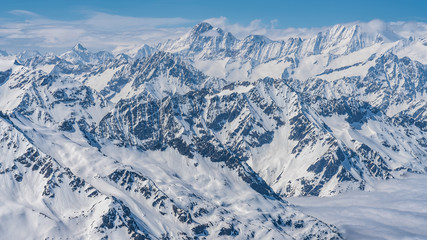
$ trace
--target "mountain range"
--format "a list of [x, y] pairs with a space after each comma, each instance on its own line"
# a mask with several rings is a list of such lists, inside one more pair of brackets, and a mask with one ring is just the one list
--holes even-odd
[[286, 40], [272, 40], [262, 35], [252, 35], [240, 40], [228, 32], [202, 21], [180, 38], [114, 55], [107, 51], [91, 52], [79, 43], [69, 51], [59, 55], [28, 51], [13, 55], [0, 50], [0, 146], [1, 150], [0, 175], [1, 182], [0, 230], [6, 238], [147, 239], [214, 239], [218, 238], [257, 239], [342, 239], [339, 229], [297, 210], [286, 202], [286, 196], [332, 196], [351, 190], [371, 190], [377, 180], [400, 178], [407, 173], [426, 174], [427, 167], [427, 38], [401, 36], [391, 30], [383, 32], [366, 32], [358, 25], [336, 25], [307, 38], [293, 37]]

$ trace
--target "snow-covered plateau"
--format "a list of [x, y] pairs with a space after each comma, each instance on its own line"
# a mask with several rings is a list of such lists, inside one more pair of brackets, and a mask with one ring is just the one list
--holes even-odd
[[0, 238], [5, 239], [422, 239], [427, 237], [426, 225], [427, 135], [427, 35], [408, 36], [392, 28], [372, 32], [357, 24], [336, 25], [311, 36], [274, 40], [256, 34], [239, 39], [231, 33], [202, 21], [177, 39], [112, 54], [108, 51], [92, 52], [80, 44], [60, 55], [26, 51], [15, 54], [0, 52]]

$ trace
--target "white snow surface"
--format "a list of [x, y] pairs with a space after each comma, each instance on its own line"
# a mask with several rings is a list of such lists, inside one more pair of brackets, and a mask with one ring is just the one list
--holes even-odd
[[[31, 146], [24, 136], [30, 137], [42, 152], [46, 153], [58, 160], [58, 166], [68, 166], [72, 172], [86, 180], [86, 183], [100, 190], [101, 196], [115, 196], [120, 198], [141, 221], [140, 223], [156, 239], [166, 232], [177, 239], [180, 234], [177, 230], [186, 231], [190, 227], [194, 227], [195, 223], [188, 226], [179, 222], [171, 215], [158, 212], [145, 197], [136, 193], [129, 193], [123, 188], [104, 178], [117, 169], [129, 169], [153, 180], [163, 193], [173, 200], [177, 206], [186, 206], [197, 200], [197, 206], [206, 208], [210, 213], [197, 219], [198, 222], [211, 221], [212, 240], [219, 232], [219, 228], [228, 222], [238, 218], [242, 223], [239, 228], [242, 236], [247, 233], [254, 232], [254, 238], [266, 238], [289, 239], [301, 237], [308, 229], [289, 229], [286, 233], [275, 230], [272, 222], [266, 222], [266, 216], [279, 214], [283, 219], [287, 216], [304, 220], [307, 225], [316, 229], [319, 223], [314, 219], [288, 207], [285, 202], [273, 201], [258, 194], [222, 163], [213, 163], [208, 159], [197, 156], [193, 159], [182, 156], [175, 150], [141, 152], [135, 149], [117, 147], [111, 144], [104, 146], [99, 152], [80, 139], [79, 132], [65, 134], [59, 133], [47, 128], [38, 126], [21, 117], [14, 122], [23, 132], [19, 133], [11, 128], [9, 124], [0, 120], [2, 132], [16, 135], [27, 145], [17, 144], [21, 152], [25, 152], [25, 148]], [[3, 204], [0, 208], [0, 219], [10, 219], [0, 229], [3, 236], [13, 236], [17, 221], [29, 224], [28, 228], [20, 233], [19, 237], [33, 239], [51, 237], [72, 236], [77, 239], [98, 236], [89, 227], [94, 225], [87, 221], [94, 221], [106, 212], [104, 202], [96, 203], [100, 198], [89, 199], [82, 196], [76, 199], [76, 193], [63, 186], [56, 192], [59, 196], [52, 199], [54, 207], [38, 194], [41, 184], [32, 180], [33, 176], [40, 181], [45, 181], [35, 172], [24, 172], [22, 185], [9, 185], [15, 183], [4, 177], [0, 178], [8, 185], [0, 191], [0, 198]], [[113, 238], [127, 239], [126, 233], [119, 229], [108, 235]], [[75, 216], [82, 209], [91, 213], [89, 219], [84, 218], [86, 214]], [[101, 205], [103, 210], [93, 212], [93, 207]], [[81, 231], [78, 230], [79, 224], [85, 227]], [[1, 148], [6, 148], [5, 144]]]

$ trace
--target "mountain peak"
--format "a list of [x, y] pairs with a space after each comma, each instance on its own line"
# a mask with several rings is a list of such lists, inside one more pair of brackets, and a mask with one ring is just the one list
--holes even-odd
[[77, 43], [72, 49], [72, 50], [82, 52], [82, 51], [86, 51], [88, 50], [79, 43]]
[[202, 22], [194, 26], [191, 32], [194, 34], [201, 34], [210, 30], [213, 29], [213, 26], [206, 22]]
[[24, 51], [17, 54], [17, 59], [20, 61], [26, 61], [28, 59], [33, 58], [38, 56], [42, 56], [41, 55], [37, 50], [24, 50]]

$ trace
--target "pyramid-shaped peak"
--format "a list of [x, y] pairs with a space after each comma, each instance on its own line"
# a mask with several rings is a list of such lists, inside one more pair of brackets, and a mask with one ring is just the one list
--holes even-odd
[[86, 51], [88, 50], [79, 43], [77, 43], [72, 49], [72, 50], [77, 51]]
[[137, 49], [141, 50], [153, 50], [154, 48], [146, 44], [144, 44]]
[[213, 27], [213, 26], [206, 22], [202, 22], [198, 24], [193, 27], [192, 32], [195, 34], [200, 34], [208, 31], [214, 28]]

